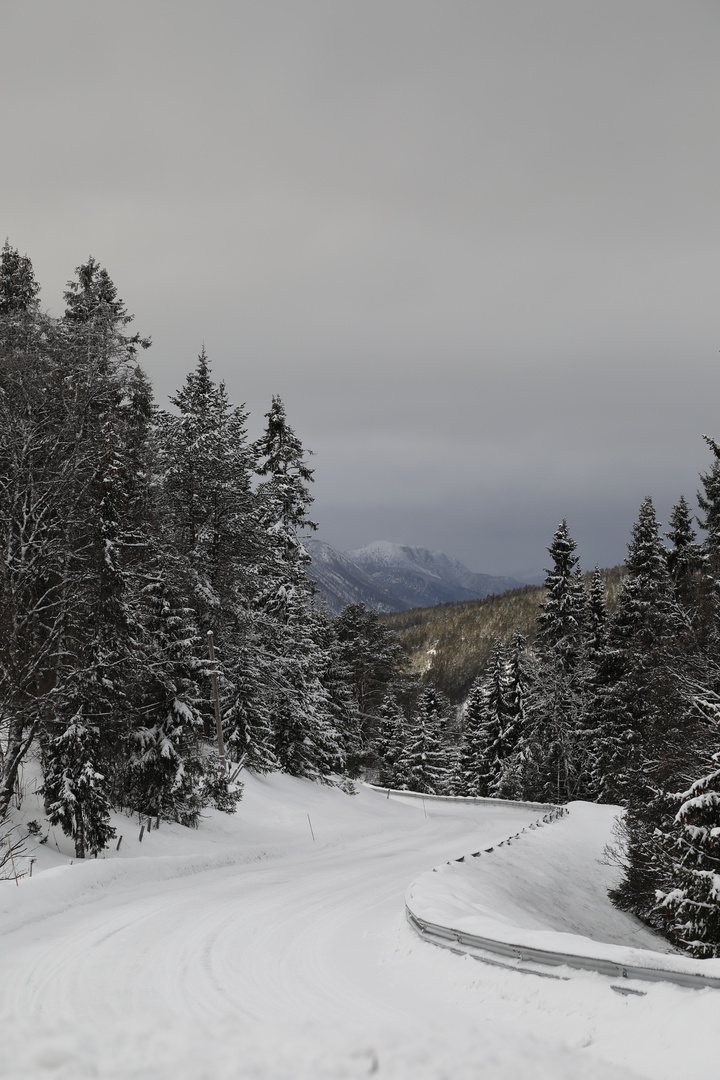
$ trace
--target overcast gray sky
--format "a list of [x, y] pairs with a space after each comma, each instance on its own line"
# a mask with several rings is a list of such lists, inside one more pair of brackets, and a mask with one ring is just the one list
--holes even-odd
[[664, 521], [681, 491], [693, 500], [698, 472], [710, 462], [701, 434], [720, 436], [720, 4], [715, 0], [326, 0], [122, 0], [0, 0], [1, 232], [33, 259], [46, 308], [59, 313], [64, 283], [90, 252], [107, 267], [142, 332], [155, 340], [145, 360], [161, 405], [185, 377], [203, 343], [234, 401], [248, 403], [256, 435], [274, 392], [284, 397], [292, 426], [314, 452], [316, 511], [321, 538], [343, 550], [381, 538], [444, 550], [477, 571], [527, 576], [542, 568], [554, 526], [566, 515], [585, 567], [621, 562], [639, 503], [651, 493]]

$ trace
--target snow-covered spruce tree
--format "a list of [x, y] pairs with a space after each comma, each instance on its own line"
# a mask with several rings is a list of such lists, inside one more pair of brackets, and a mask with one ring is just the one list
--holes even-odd
[[247, 441], [247, 411], [230, 403], [224, 384], [212, 381], [209, 359], [203, 347], [194, 370], [187, 375], [184, 385], [170, 400], [177, 412], [159, 414], [160, 467], [162, 471], [165, 511], [175, 547], [186, 559], [193, 575], [200, 614], [207, 626], [221, 621], [221, 596], [235, 607], [254, 589], [254, 571], [260, 541], [255, 523], [255, 507], [251, 487], [253, 456]]
[[608, 616], [603, 576], [597, 564], [592, 575], [588, 597], [584, 639], [586, 674], [583, 722], [579, 737], [585, 763], [585, 788], [583, 794], [585, 798], [595, 800], [603, 790], [603, 774], [604, 762], [599, 719], [603, 694], [607, 684]]
[[138, 612], [139, 653], [142, 657], [142, 669], [134, 672], [128, 705], [130, 728], [125, 737], [124, 755], [116, 790], [116, 799], [139, 814], [194, 825], [205, 802], [206, 772], [214, 772], [215, 766], [198, 744], [204, 727], [201, 709], [204, 666], [199, 654], [202, 646], [193, 610], [184, 604], [181, 584], [176, 578], [181, 569], [173, 566], [173, 556], [169, 553], [147, 569]]
[[420, 695], [398, 766], [408, 778], [407, 785], [409, 790], [426, 794], [446, 794], [455, 770], [455, 749], [449, 739], [449, 707], [443, 696], [433, 687], [427, 687]]
[[377, 763], [377, 783], [381, 786], [401, 790], [408, 789], [410, 778], [407, 769], [407, 759], [405, 751], [408, 734], [408, 722], [404, 711], [393, 694], [388, 694], [383, 700], [378, 710], [379, 724], [374, 746], [374, 756]]
[[[86, 701], [79, 706], [77, 712], [58, 727], [57, 733], [46, 742], [44, 767], [45, 775], [43, 790], [48, 818], [51, 824], [61, 826], [65, 834], [74, 838], [76, 858], [85, 858], [87, 854], [96, 855], [105, 848], [116, 832], [110, 823], [111, 806], [106, 772], [108, 759], [107, 748], [107, 735], [104, 729], [105, 718], [99, 708], [97, 699], [93, 694], [94, 688], [88, 681]], [[101, 709], [107, 703], [104, 699], [100, 704]]]
[[610, 677], [600, 705], [600, 730], [605, 800], [618, 800], [625, 804], [626, 866], [624, 878], [610, 896], [618, 906], [634, 912], [653, 925], [662, 926], [656, 907], [656, 892], [669, 887], [671, 866], [667, 856], [667, 839], [672, 826], [673, 811], [667, 794], [677, 790], [696, 758], [694, 713], [677, 676], [692, 648], [692, 635], [685, 612], [676, 602], [652, 500], [643, 501], [628, 549], [627, 575], [608, 634]]
[[525, 784], [525, 703], [530, 683], [525, 637], [516, 630], [511, 643], [509, 659], [501, 639], [494, 642], [490, 669], [486, 676], [475, 680], [463, 708], [463, 734], [459, 754], [460, 763], [455, 787], [458, 794], [477, 796], [522, 797]]
[[704, 516], [699, 522], [706, 535], [703, 540], [702, 551], [706, 568], [712, 574], [717, 575], [720, 564], [720, 445], [708, 436], [702, 436], [713, 452], [714, 458], [710, 467], [701, 477], [702, 490], [697, 493], [698, 504]]
[[680, 945], [692, 954], [703, 958], [720, 956], [720, 753], [713, 757], [714, 768], [678, 797], [681, 802], [675, 821], [673, 887], [665, 892], [660, 891], [658, 897], [661, 907], [671, 915], [670, 935]]
[[486, 761], [487, 765], [486, 780], [488, 794], [495, 795], [499, 792], [507, 763], [513, 751], [516, 741], [513, 729], [513, 717], [510, 704], [508, 671], [505, 650], [502, 640], [498, 638], [494, 643], [490, 670], [486, 684], [486, 698], [485, 705], [486, 721], [485, 728], [487, 744]]
[[318, 648], [321, 665], [319, 675], [320, 681], [328, 696], [328, 705], [334, 727], [340, 741], [346, 770], [349, 776], [354, 778], [360, 775], [366, 754], [357, 701], [353, 692], [351, 668], [345, 643], [340, 640], [337, 622], [322, 605], [319, 610], [314, 604], [311, 612], [314, 628], [314, 640]]
[[[35, 672], [30, 687], [38, 697], [35, 720], [46, 778], [46, 799], [57, 821], [72, 829], [79, 855], [107, 835], [110, 781], [120, 753], [125, 692], [124, 679], [132, 649], [132, 633], [126, 615], [126, 583], [118, 543], [125, 515], [123, 406], [130, 369], [139, 339], [128, 339], [121, 330], [131, 321], [104, 270], [102, 297], [95, 294], [99, 269], [93, 261], [77, 270], [84, 283], [69, 283], [66, 316], [57, 324], [46, 320], [32, 340], [31, 356], [24, 356], [26, 372], [12, 380], [14, 393], [32, 391], [27, 401], [25, 434], [45, 428], [42, 453], [28, 456], [23, 474], [15, 466], [2, 474], [8, 494], [20, 476], [25, 503], [39, 497], [32, 564], [26, 561], [23, 586], [43, 593], [43, 614], [32, 629], [52, 647], [51, 665]], [[69, 297], [85, 299], [83, 314], [72, 313]]]
[[372, 748], [377, 738], [381, 706], [387, 694], [399, 689], [399, 684], [408, 665], [408, 657], [395, 632], [381, 621], [377, 611], [367, 609], [363, 603], [347, 605], [334, 621], [341, 657], [346, 669], [348, 682], [354, 699], [360, 730], [360, 758], [357, 764], [373, 764]]
[[477, 677], [473, 683], [463, 707], [462, 714], [463, 729], [458, 758], [458, 766], [453, 794], [476, 797], [489, 795], [488, 775], [489, 771], [486, 702], [486, 690], [482, 677]]
[[151, 343], [150, 338], [125, 334], [124, 330], [135, 318], [129, 313], [106, 269], [100, 265], [92, 255], [87, 261], [76, 268], [76, 278], [68, 282], [64, 295], [65, 307], [63, 319], [68, 335], [68, 346], [78, 360], [84, 357], [88, 364], [112, 374], [119, 361], [134, 361], [139, 348], [148, 349]]
[[[668, 779], [665, 785], [669, 807], [678, 811], [670, 828], [666, 826], [654, 836], [659, 849], [656, 859], [664, 858], [664, 876], [656, 874], [654, 883], [660, 899], [660, 915], [666, 915], [665, 930], [676, 943], [698, 956], [720, 956], [720, 777], [717, 744], [717, 720], [720, 709], [720, 666], [717, 660], [720, 643], [720, 449], [714, 440], [704, 437], [715, 457], [709, 470], [702, 474], [698, 502], [704, 516], [698, 520], [706, 535], [697, 546], [683, 499], [674, 510], [669, 537], [675, 546], [669, 555], [670, 573], [685, 616], [691, 622], [694, 633], [692, 641], [687, 636], [671, 658], [677, 691], [684, 699], [690, 719], [684, 726], [674, 754], [676, 786]], [[708, 772], [702, 765], [711, 757], [714, 767]], [[706, 773], [687, 788], [688, 778]], [[686, 789], [673, 797], [684, 780]]]
[[[7, 238], [0, 253], [0, 319], [5, 320], [17, 315], [24, 316], [37, 309], [37, 298], [41, 287], [36, 280], [32, 263], [28, 255], [20, 256], [18, 249], [12, 247]], [[7, 325], [3, 328], [7, 333]]]
[[257, 472], [261, 479], [257, 492], [259, 518], [265, 539], [257, 605], [267, 623], [266, 647], [274, 662], [274, 681], [267, 698], [274, 737], [274, 753], [283, 771], [318, 779], [344, 767], [343, 743], [335, 728], [330, 697], [322, 682], [324, 663], [311, 612], [313, 589], [306, 575], [309, 557], [301, 542], [301, 530], [316, 527], [309, 517], [311, 471], [305, 461], [306, 453], [286, 419], [284, 405], [278, 396], [273, 398], [265, 432], [254, 445]]
[[186, 603], [193, 611], [206, 661], [201, 681], [204, 686], [197, 703], [203, 715], [206, 736], [215, 737], [205, 638], [209, 629], [213, 631], [219, 670], [226, 744], [231, 757], [260, 772], [275, 767], [266, 690], [274, 678], [273, 665], [268, 657], [262, 616], [255, 610], [264, 543], [252, 488], [253, 454], [247, 440], [245, 409], [231, 405], [223, 383], [215, 384], [204, 348], [180, 390], [170, 399], [177, 412], [160, 414], [158, 430], [162, 515], [173, 548], [184, 565], [187, 584]]
[[586, 646], [588, 658], [592, 664], [597, 664], [603, 655], [607, 641], [608, 617], [603, 577], [596, 563], [592, 576], [588, 598], [586, 618]]
[[696, 541], [696, 534], [692, 525], [692, 519], [689, 508], [684, 496], [681, 496], [677, 504], [673, 507], [669, 520], [670, 529], [665, 535], [673, 545], [667, 555], [668, 567], [677, 598], [681, 599], [688, 596], [701, 565], [701, 554]]
[[538, 661], [537, 679], [527, 704], [528, 728], [528, 782], [532, 790], [525, 792], [528, 797], [562, 802], [582, 796], [588, 783], [587, 766], [581, 734], [584, 726], [585, 692], [587, 677], [584, 650], [587, 596], [577, 569], [576, 544], [570, 536], [567, 524], [564, 519], [556, 531], [548, 551], [553, 564], [545, 579], [547, 596], [537, 620], [538, 630], [536, 642]]
[[97, 467], [94, 418], [90, 412], [82, 378], [76, 377], [62, 325], [39, 313], [36, 284], [30, 260], [6, 244], [0, 256], [0, 548], [3, 554], [0, 581], [0, 797], [0, 815], [8, 806], [19, 766], [34, 740], [52, 719], [67, 669], [68, 633], [77, 622], [77, 576], [87, 517], [86, 495]]
[[522, 799], [525, 788], [527, 729], [526, 703], [533, 685], [533, 663], [527, 648], [527, 639], [517, 629], [513, 634], [508, 651], [506, 700], [507, 706], [507, 718], [502, 740], [505, 752], [501, 770], [495, 788], [498, 797], [511, 799]]
[[[69, 586], [73, 600], [65, 630], [62, 686], [57, 688], [54, 715], [41, 734], [46, 803], [51, 821], [73, 831], [77, 857], [83, 857], [89, 840], [95, 845], [110, 836], [109, 815], [113, 779], [120, 765], [128, 714], [128, 692], [137, 644], [132, 617], [129, 576], [123, 563], [122, 542], [125, 525], [126, 502], [122, 402], [126, 379], [121, 336], [113, 345], [111, 317], [103, 307], [96, 318], [102, 329], [95, 338], [93, 329], [74, 320], [66, 330], [67, 350], [64, 356], [76, 368], [83, 404], [89, 406], [89, 415], [83, 419], [87, 453], [82, 522], [78, 521], [68, 538]], [[89, 323], [96, 321], [93, 307], [84, 308]], [[124, 317], [118, 316], [119, 325], [125, 325]]]
[[39, 322], [47, 326], [49, 319], [40, 319], [38, 296], [41, 287], [36, 281], [31, 260], [27, 255], [22, 255], [6, 241], [0, 253], [0, 348], [4, 354], [22, 349], [33, 351], [39, 343]]
[[627, 573], [616, 610], [610, 622], [602, 675], [606, 685], [599, 702], [599, 746], [604, 799], [624, 802], [636, 788], [647, 758], [646, 735], [660, 725], [664, 710], [664, 699], [670, 690], [670, 683], [663, 675], [667, 668], [664, 648], [673, 633], [679, 631], [679, 612], [674, 602], [672, 585], [667, 565], [667, 552], [660, 538], [658, 524], [652, 500], [646, 497], [641, 506], [628, 548]]
[[77, 490], [74, 480], [78, 456], [83, 456], [74, 439], [67, 437], [62, 382], [56, 371], [57, 330], [53, 321], [37, 316], [35, 297], [38, 289], [28, 259], [23, 264], [20, 284], [16, 280], [18, 253], [6, 245], [0, 257], [0, 549], [3, 558], [0, 579], [0, 819], [8, 808], [20, 766], [45, 718], [50, 714], [57, 680], [57, 659], [63, 637], [68, 599], [65, 585], [67, 561], [66, 528], [76, 516]]

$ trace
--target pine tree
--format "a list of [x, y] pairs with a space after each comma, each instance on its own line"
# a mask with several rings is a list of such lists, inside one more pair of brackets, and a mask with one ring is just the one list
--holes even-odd
[[[222, 693], [224, 733], [229, 753], [246, 767], [265, 772], [277, 766], [267, 690], [276, 677], [272, 659], [268, 657], [266, 620], [257, 607], [264, 542], [252, 488], [253, 450], [248, 446], [245, 408], [231, 405], [224, 384], [213, 382], [209, 360], [203, 347], [195, 367], [171, 401], [177, 413], [162, 413], [159, 419], [159, 462], [162, 475], [162, 515], [175, 551], [185, 567], [188, 584], [186, 601], [203, 636], [212, 629], [218, 658], [218, 680]], [[206, 695], [201, 707], [206, 735], [213, 738], [214, 725], [206, 671]]]
[[523, 634], [516, 630], [511, 639], [507, 669], [507, 717], [503, 736], [504, 756], [499, 776], [495, 788], [500, 797], [511, 799], [521, 799], [526, 785], [527, 731], [527, 702], [532, 689], [533, 681], [531, 661], [527, 649], [527, 642]]
[[170, 576], [173, 561], [168, 557], [146, 578], [138, 620], [142, 629], [138, 650], [143, 669], [132, 674], [130, 729], [126, 737], [125, 755], [117, 790], [117, 799], [141, 815], [175, 821], [192, 826], [196, 824], [203, 805], [202, 791], [204, 783], [205, 757], [200, 750], [199, 741], [203, 728], [200, 680], [202, 664], [199, 654], [201, 643], [193, 611], [182, 604], [182, 591]]
[[587, 604], [584, 645], [584, 662], [585, 666], [583, 722], [579, 734], [579, 744], [583, 761], [583, 779], [582, 798], [595, 800], [603, 789], [604, 748], [600, 725], [602, 697], [606, 684], [605, 673], [608, 645], [608, 614], [605, 596], [605, 586], [602, 573], [596, 564], [591, 579]]
[[662, 543], [652, 500], [647, 497], [643, 503], [628, 546], [627, 573], [617, 608], [609, 628], [603, 675], [606, 685], [599, 704], [599, 719], [603, 783], [603, 797], [608, 801], [626, 801], [631, 791], [637, 787], [647, 754], [645, 739], [652, 728], [659, 725], [669, 687], [663, 649], [677, 625], [672, 586], [667, 565], [666, 549]]
[[305, 528], [313, 530], [318, 526], [307, 516], [307, 509], [313, 501], [308, 484], [312, 482], [314, 472], [307, 465], [305, 460], [307, 452], [287, 422], [284, 404], [278, 396], [273, 396], [271, 408], [266, 415], [267, 424], [264, 434], [253, 444], [258, 463], [257, 471], [260, 476], [267, 478], [263, 486], [263, 492], [267, 495], [271, 518], [275, 518], [275, 529], [289, 548], [297, 548], [298, 531]]
[[377, 781], [380, 786], [401, 790], [408, 788], [410, 778], [407, 768], [403, 766], [406, 761], [407, 719], [403, 710], [393, 694], [388, 694], [383, 700], [378, 711], [379, 725], [374, 747], [378, 770]]
[[662, 906], [673, 917], [670, 932], [673, 938], [693, 955], [705, 958], [720, 956], [720, 753], [713, 757], [714, 768], [677, 798], [682, 803], [675, 819], [675, 843], [673, 853], [676, 864], [673, 868], [674, 887], [658, 897]]
[[138, 334], [126, 335], [123, 331], [135, 318], [128, 313], [125, 303], [117, 296], [117, 290], [106, 269], [100, 265], [94, 257], [90, 256], [87, 261], [76, 268], [76, 280], [70, 280], [64, 293], [65, 309], [63, 318], [68, 334], [68, 340], [85, 352], [88, 361], [100, 365], [112, 360], [130, 361], [135, 358], [138, 348], [147, 349], [151, 343], [150, 338], [143, 338]]
[[714, 459], [709, 470], [700, 476], [703, 491], [698, 491], [697, 496], [698, 504], [705, 517], [698, 522], [707, 535], [702, 542], [702, 551], [708, 572], [716, 576], [720, 565], [720, 445], [708, 436], [702, 436], [713, 452]]
[[0, 549], [3, 553], [0, 580], [0, 728], [5, 740], [0, 761], [0, 819], [8, 808], [19, 768], [41, 726], [52, 714], [58, 679], [58, 663], [72, 599], [67, 587], [69, 554], [67, 535], [84, 515], [80, 486], [75, 482], [85, 450], [74, 437], [68, 438], [68, 420], [55, 358], [56, 336], [52, 323], [37, 328], [39, 333], [26, 346], [10, 345], [11, 330], [6, 334], [8, 319], [0, 318]]
[[447, 735], [448, 723], [448, 707], [442, 695], [433, 687], [427, 687], [420, 696], [399, 766], [407, 774], [409, 790], [426, 794], [446, 794], [453, 770], [454, 761], [448, 751]]
[[312, 612], [313, 638], [319, 651], [320, 667], [319, 676], [321, 684], [328, 696], [328, 703], [332, 724], [339, 738], [346, 770], [349, 776], [354, 778], [360, 776], [367, 754], [367, 745], [365, 740], [357, 701], [353, 692], [351, 667], [348, 661], [346, 643], [341, 641], [338, 631], [338, 623], [323, 606], [319, 611], [314, 606]]
[[474, 797], [489, 795], [488, 775], [489, 771], [486, 702], [486, 691], [482, 677], [478, 677], [473, 683], [463, 708], [463, 730], [459, 755], [458, 779], [455, 786], [455, 794]]
[[302, 544], [300, 529], [316, 527], [306, 514], [311, 498], [308, 486], [313, 474], [305, 463], [305, 449], [287, 422], [283, 403], [275, 396], [267, 418], [267, 430], [254, 445], [257, 474], [264, 478], [258, 488], [259, 520], [265, 536], [265, 551], [260, 570], [258, 605], [265, 615], [268, 634], [265, 645], [275, 661], [275, 680], [269, 696], [269, 707], [274, 736], [274, 752], [282, 769], [293, 774], [318, 779], [343, 768], [345, 763], [342, 741], [334, 725], [332, 701], [321, 680], [327, 663], [315, 634], [312, 613], [313, 588], [307, 578], [308, 555]]
[[587, 595], [578, 572], [578, 558], [575, 554], [576, 545], [570, 535], [565, 519], [558, 527], [548, 550], [554, 564], [547, 572], [545, 583], [547, 596], [537, 620], [538, 630], [536, 645], [539, 667], [537, 679], [528, 707], [528, 780], [530, 797], [560, 802], [579, 797], [587, 784], [585, 755], [581, 735], [585, 722], [587, 670], [584, 661], [585, 630], [587, 615]]
[[27, 255], [21, 256], [18, 250], [11, 247], [7, 238], [0, 254], [0, 318], [3, 322], [16, 316], [30, 312], [37, 308], [37, 297], [40, 291], [40, 287], [35, 278], [32, 263]]
[[511, 743], [511, 733], [512, 717], [509, 696], [509, 689], [506, 657], [502, 640], [498, 638], [494, 643], [490, 669], [485, 686], [484, 717], [485, 759], [485, 786], [487, 794], [496, 795], [501, 785], [505, 767], [514, 747]]
[[592, 664], [597, 664], [603, 655], [607, 642], [608, 618], [604, 583], [602, 575], [596, 563], [593, 573], [590, 586], [587, 608], [586, 623], [586, 646], [588, 658]]
[[627, 575], [609, 631], [609, 680], [600, 707], [605, 799], [621, 800], [625, 806], [626, 864], [624, 877], [610, 895], [619, 906], [660, 927], [662, 922], [656, 906], [656, 891], [668, 888], [670, 864], [666, 856], [667, 838], [673, 824], [668, 792], [675, 791], [684, 771], [694, 758], [692, 710], [678, 680], [678, 659], [689, 646], [688, 633], [692, 636], [684, 610], [677, 604], [652, 500], [643, 501], [628, 549]]
[[[76, 858], [85, 858], [87, 854], [97, 855], [116, 834], [110, 823], [111, 806], [109, 801], [104, 752], [105, 735], [100, 726], [97, 710], [93, 709], [96, 721], [87, 721], [84, 703], [46, 744], [45, 778], [43, 790], [50, 824], [61, 826], [64, 833], [74, 839]], [[87, 702], [93, 707], [92, 688], [88, 686]]]
[[696, 574], [700, 567], [700, 553], [695, 542], [696, 534], [692, 526], [692, 518], [685, 498], [681, 496], [678, 502], [673, 508], [669, 521], [670, 528], [666, 535], [673, 545], [667, 555], [668, 567], [677, 598], [683, 598], [689, 595]]
[[38, 353], [44, 353], [43, 331], [50, 330], [50, 320], [40, 314], [38, 298], [40, 287], [35, 278], [32, 263], [27, 255], [22, 256], [6, 241], [0, 253], [0, 349], [6, 359], [13, 354], [23, 353], [24, 364], [32, 363]]
[[334, 621], [340, 655], [355, 704], [362, 747], [371, 747], [376, 740], [381, 706], [387, 694], [398, 689], [408, 663], [408, 658], [396, 634], [382, 622], [377, 611], [367, 609], [363, 603], [347, 605]]
[[[40, 731], [46, 798], [61, 826], [73, 830], [78, 856], [109, 835], [108, 816], [112, 789], [120, 766], [130, 710], [132, 673], [138, 664], [136, 628], [132, 616], [134, 579], [127, 556], [133, 513], [132, 485], [127, 462], [128, 442], [127, 415], [134, 351], [122, 331], [131, 319], [121, 302], [109, 303], [117, 295], [107, 272], [92, 262], [78, 269], [79, 281], [68, 286], [66, 313], [57, 331], [52, 375], [61, 389], [56, 402], [59, 455], [67, 473], [63, 491], [67, 501], [61, 527], [62, 568], [60, 577], [63, 600], [62, 640], [58, 641], [51, 700]], [[72, 813], [63, 802], [72, 802]]]

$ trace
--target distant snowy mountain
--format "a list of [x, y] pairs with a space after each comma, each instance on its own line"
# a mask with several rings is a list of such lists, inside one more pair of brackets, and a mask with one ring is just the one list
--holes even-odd
[[306, 546], [312, 560], [310, 575], [332, 611], [338, 612], [348, 603], [364, 602], [367, 606], [383, 612], [407, 610], [416, 607], [428, 607], [441, 603], [479, 598], [519, 587], [523, 584], [511, 578], [473, 573], [458, 561], [438, 552], [378, 540], [365, 547], [340, 554], [321, 541], [307, 541]]
[[330, 545], [316, 540], [305, 540], [304, 544], [313, 561], [308, 576], [316, 582], [318, 590], [327, 603], [330, 610], [337, 614], [348, 604], [363, 602], [369, 607], [381, 612], [391, 612], [405, 609], [398, 606], [399, 598], [367, 574], [347, 556], [334, 550]]

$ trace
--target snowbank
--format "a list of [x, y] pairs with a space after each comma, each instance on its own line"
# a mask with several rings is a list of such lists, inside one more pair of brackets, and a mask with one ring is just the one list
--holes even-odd
[[720, 960], [696, 960], [676, 953], [665, 940], [630, 915], [612, 906], [606, 894], [618, 875], [602, 854], [619, 808], [580, 803], [571, 803], [570, 813], [550, 826], [540, 821], [489, 850], [474, 853], [433, 869], [413, 882], [406, 895], [406, 906], [418, 929], [505, 955], [554, 964], [563, 963], [608, 974], [648, 979], [664, 977], [688, 985], [720, 987]]

